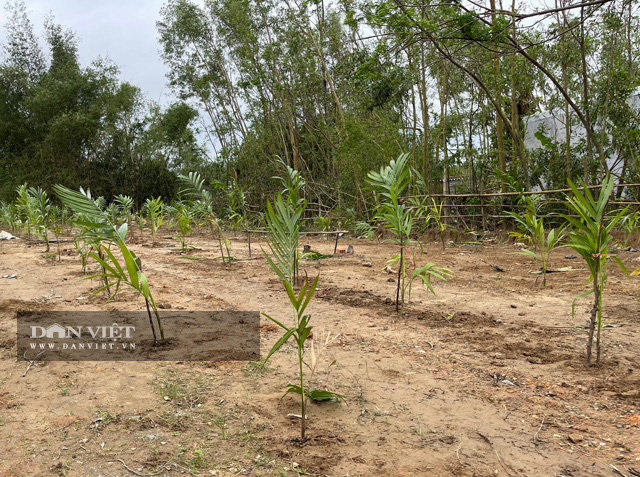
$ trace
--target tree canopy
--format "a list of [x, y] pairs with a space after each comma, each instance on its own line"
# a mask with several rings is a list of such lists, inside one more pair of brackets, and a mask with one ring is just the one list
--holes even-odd
[[[175, 194], [177, 175], [196, 170], [206, 180], [242, 186], [250, 206], [264, 209], [265, 199], [278, 190], [279, 158], [305, 176], [310, 210], [340, 210], [362, 215], [371, 212], [372, 194], [366, 190], [366, 174], [407, 151], [410, 165], [424, 177], [428, 192], [450, 192], [455, 179], [457, 192], [499, 191], [517, 183], [526, 189], [565, 186], [569, 179], [597, 183], [609, 169], [620, 182], [638, 182], [639, 110], [639, 35], [638, 3], [626, 0], [556, 1], [554, 6], [535, 9], [525, 3], [416, 0], [207, 0], [168, 0], [162, 7], [157, 25], [162, 59], [169, 68], [168, 81], [177, 101], [165, 108], [146, 100], [140, 89], [119, 79], [117, 66], [99, 57], [89, 66], [79, 65], [75, 35], [50, 19], [46, 24], [45, 52], [40, 47], [22, 2], [8, 6], [7, 40], [0, 69], [0, 197], [8, 197], [21, 182], [47, 187], [53, 183], [89, 187], [99, 195], [131, 194], [137, 203], [151, 196]], [[532, 130], [532, 119], [543, 113], [554, 117], [553, 129]]]

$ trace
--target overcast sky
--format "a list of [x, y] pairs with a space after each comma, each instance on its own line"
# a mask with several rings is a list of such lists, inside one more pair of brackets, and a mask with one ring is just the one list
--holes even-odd
[[[155, 24], [164, 0], [105, 0], [98, 2], [83, 0], [24, 0], [37, 36], [42, 37], [44, 18], [51, 12], [59, 24], [72, 30], [77, 36], [81, 65], [86, 66], [98, 56], [108, 57], [120, 67], [122, 80], [127, 81], [141, 88], [147, 98], [165, 103], [171, 99], [171, 92], [167, 86], [166, 69], [159, 55], [158, 35]], [[0, 11], [0, 42], [4, 43], [5, 37], [6, 11], [2, 7]], [[0, 0], [3, 7], [6, 1]]]

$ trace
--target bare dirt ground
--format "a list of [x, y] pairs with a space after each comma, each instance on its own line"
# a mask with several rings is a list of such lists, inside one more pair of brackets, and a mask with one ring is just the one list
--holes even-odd
[[[296, 367], [293, 343], [274, 356], [264, 371], [251, 363], [125, 362], [37, 362], [24, 377], [28, 362], [16, 359], [15, 310], [143, 310], [144, 302], [128, 290], [106, 305], [104, 295], [87, 298], [99, 283], [82, 279], [81, 264], [70, 242], [63, 245], [62, 262], [42, 258], [43, 246], [20, 241], [0, 242], [0, 276], [16, 273], [17, 279], [0, 279], [0, 476], [137, 476], [193, 474], [207, 475], [428, 476], [640, 476], [640, 382], [638, 334], [640, 330], [640, 278], [627, 278], [612, 265], [605, 305], [605, 329], [603, 362], [599, 368], [585, 369], [586, 329], [574, 326], [586, 324], [591, 298], [578, 299], [574, 319], [570, 307], [576, 295], [585, 289], [586, 271], [549, 274], [545, 289], [531, 272], [537, 266], [510, 244], [464, 245], [441, 250], [435, 241], [416, 259], [418, 264], [432, 261], [456, 273], [448, 283], [435, 283], [437, 297], [416, 283], [404, 317], [394, 312], [394, 276], [382, 270], [395, 251], [393, 245], [343, 238], [355, 247], [355, 254], [302, 263], [310, 277], [320, 273], [319, 289], [310, 307], [314, 346], [321, 360], [311, 385], [345, 394], [346, 402], [310, 404], [307, 441], [299, 442], [299, 421], [286, 415], [299, 412], [298, 401], [290, 395], [281, 400], [286, 384], [296, 382]], [[190, 261], [165, 245], [177, 243], [165, 237], [153, 248], [149, 239], [131, 241], [141, 259], [158, 303], [172, 310], [256, 310], [290, 320], [287, 296], [262, 257], [225, 264], [215, 261]], [[217, 257], [216, 244], [205, 235], [190, 238], [194, 256]], [[261, 349], [264, 356], [279, 336], [274, 326], [263, 318]], [[552, 267], [585, 268], [580, 259], [568, 260], [569, 248], [554, 252]], [[332, 253], [333, 241], [308, 237], [314, 251]], [[233, 241], [232, 254], [241, 259], [249, 258], [243, 237]], [[618, 254], [629, 267], [639, 268], [638, 253], [624, 252]], [[254, 244], [254, 257], [259, 255], [259, 242]]]

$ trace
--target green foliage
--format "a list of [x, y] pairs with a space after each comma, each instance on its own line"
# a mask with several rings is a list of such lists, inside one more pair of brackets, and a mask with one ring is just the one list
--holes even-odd
[[298, 248], [302, 215], [304, 211], [303, 205], [294, 207], [292, 202], [284, 200], [279, 192], [272, 205], [270, 200], [267, 204], [266, 220], [268, 233], [268, 245], [272, 255], [271, 258], [263, 249], [263, 253], [272, 269], [281, 280], [291, 283], [295, 281], [299, 261]]
[[405, 196], [412, 182], [412, 178], [408, 162], [408, 154], [403, 154], [396, 160], [391, 160], [389, 165], [381, 168], [379, 172], [372, 171], [368, 175], [368, 182], [376, 194], [377, 205], [375, 217], [393, 236], [392, 242], [399, 247], [399, 253], [395, 255], [388, 261], [388, 265], [397, 264], [398, 268], [398, 276], [396, 294], [396, 311], [403, 312], [406, 291], [410, 291], [412, 280], [419, 277], [428, 286], [429, 290], [434, 292], [430, 282], [431, 276], [446, 281], [446, 276], [451, 274], [449, 270], [430, 264], [415, 269], [411, 279], [407, 283], [406, 276], [406, 264], [407, 246], [413, 241], [411, 237], [416, 218], [421, 214], [423, 209], [409, 206], [405, 204]]
[[140, 89], [123, 81], [115, 64], [99, 57], [86, 66], [80, 63], [77, 38], [74, 33], [55, 22], [53, 14], [45, 21], [42, 38], [36, 36], [24, 2], [20, 0], [7, 4], [6, 33], [0, 48], [5, 53], [0, 60], [0, 198], [11, 200], [16, 187], [23, 182], [46, 189], [53, 183], [62, 183], [74, 188], [90, 184], [95, 193], [109, 198], [126, 192], [140, 205], [145, 198], [162, 194], [167, 201], [174, 195], [175, 170], [189, 164], [193, 167], [202, 167], [204, 154], [193, 131], [197, 113], [184, 103], [172, 104], [163, 109], [146, 99]]
[[[214, 209], [214, 201], [212, 193], [204, 187], [204, 180], [198, 172], [190, 172], [187, 176], [181, 175], [178, 177], [188, 188], [180, 192], [191, 199], [196, 200], [195, 207], [199, 215], [201, 215], [209, 225], [212, 235], [217, 235], [221, 256], [224, 263], [225, 260], [232, 261], [229, 248], [229, 242], [224, 236]], [[225, 248], [227, 253], [225, 258]]]
[[22, 224], [17, 207], [15, 203], [0, 201], [0, 223], [2, 223], [9, 227], [13, 235], [17, 235], [20, 228]]
[[35, 208], [35, 226], [39, 235], [42, 237], [46, 245], [46, 252], [49, 252], [50, 248], [48, 235], [52, 224], [52, 206], [46, 192], [39, 187], [31, 187], [28, 192], [33, 199]]
[[118, 207], [119, 214], [117, 218], [117, 221], [120, 225], [124, 223], [133, 224], [133, 215], [134, 203], [133, 199], [129, 196], [123, 194], [115, 196], [114, 201]]
[[314, 225], [321, 231], [331, 231], [331, 224], [332, 220], [331, 217], [327, 216], [317, 216], [314, 220]]
[[300, 173], [284, 162], [281, 158], [277, 158], [277, 161], [281, 167], [285, 170], [285, 176], [277, 176], [273, 178], [281, 182], [284, 189], [281, 194], [284, 196], [287, 202], [292, 208], [296, 209], [300, 207], [306, 207], [306, 201], [304, 198], [304, 190], [306, 183]]
[[316, 401], [336, 401], [345, 397], [341, 395], [327, 390], [306, 389], [304, 378], [304, 365], [310, 366], [304, 362], [305, 354], [305, 343], [313, 328], [309, 326], [310, 316], [305, 311], [315, 292], [319, 279], [318, 275], [310, 285], [307, 278], [297, 296], [294, 290], [292, 284], [286, 280], [283, 281], [293, 312], [294, 321], [292, 326], [287, 326], [266, 313], [262, 314], [283, 330], [284, 334], [274, 345], [264, 360], [264, 364], [292, 337], [296, 343], [298, 363], [299, 384], [289, 384], [285, 394], [294, 393], [300, 395], [301, 417], [301, 438], [305, 440], [306, 432], [306, 398], [309, 397]]
[[367, 222], [356, 222], [354, 227], [357, 237], [363, 237], [370, 240], [374, 238], [375, 234], [375, 230], [372, 225]]
[[16, 202], [16, 208], [20, 219], [26, 230], [27, 238], [30, 239], [32, 229], [36, 221], [36, 206], [34, 202], [33, 197], [29, 195], [27, 184], [23, 184], [16, 189], [18, 195]]
[[155, 344], [158, 342], [149, 306], [153, 310], [160, 335], [161, 342], [165, 341], [164, 332], [156, 303], [151, 292], [147, 277], [141, 270], [140, 261], [133, 252], [129, 250], [124, 241], [127, 231], [127, 224], [123, 224], [117, 231], [115, 238], [115, 243], [119, 248], [122, 255], [123, 263], [120, 262], [105, 243], [100, 244], [99, 254], [92, 252], [88, 254], [101, 265], [104, 271], [86, 278], [89, 279], [98, 277], [108, 279], [108, 284], [94, 292], [92, 296], [104, 290], [115, 286], [111, 299], [116, 296], [122, 284], [127, 285], [144, 297], [149, 315], [149, 319]]
[[536, 261], [540, 262], [543, 276], [543, 286], [546, 286], [546, 276], [549, 265], [551, 252], [563, 242], [565, 225], [561, 226], [557, 229], [546, 230], [544, 224], [544, 218], [538, 217], [536, 213], [537, 203], [535, 196], [525, 196], [526, 210], [524, 217], [521, 213], [508, 212], [513, 218], [520, 231], [511, 233], [511, 235], [516, 237], [521, 240], [526, 240], [533, 245], [534, 250], [522, 250], [523, 254], [531, 257]]
[[50, 250], [49, 238], [48, 238], [52, 225], [52, 205], [45, 191], [39, 187], [32, 187], [28, 188], [26, 183], [18, 187], [16, 191], [18, 195], [16, 201], [15, 208], [7, 208], [4, 213], [6, 219], [12, 228], [16, 228], [18, 222], [26, 227], [27, 236], [30, 240], [32, 231], [41, 236], [46, 246], [46, 253]]
[[[110, 221], [105, 211], [101, 209], [91, 197], [90, 193], [82, 190], [77, 192], [57, 184], [54, 189], [61, 202], [77, 214], [77, 219], [73, 222], [82, 227], [82, 237], [87, 239], [94, 251], [90, 251], [86, 254], [95, 260], [102, 268], [102, 272], [91, 275], [86, 279], [97, 278], [102, 278], [105, 284], [91, 295], [116, 287], [110, 299], [116, 296], [122, 284], [128, 285], [144, 297], [155, 344], [157, 339], [150, 308], [153, 309], [160, 334], [161, 342], [165, 339], [160, 316], [146, 276], [141, 269], [141, 261], [125, 244], [129, 224], [124, 223], [119, 227], [114, 226]], [[115, 245], [122, 255], [122, 262], [118, 261], [110, 247]]]
[[183, 251], [187, 250], [187, 243], [186, 238], [191, 232], [195, 213], [192, 207], [188, 203], [182, 202], [178, 202], [172, 206], [168, 207], [168, 213], [173, 218], [178, 229], [181, 248]]
[[577, 218], [566, 215], [562, 216], [573, 226], [567, 233], [570, 247], [583, 257], [590, 271], [588, 282], [592, 284], [592, 288], [579, 296], [593, 293], [594, 303], [591, 312], [586, 362], [587, 366], [592, 366], [592, 347], [594, 334], [596, 330], [596, 364], [600, 364], [601, 352], [601, 336], [603, 299], [605, 286], [608, 276], [608, 268], [609, 258], [613, 258], [623, 271], [627, 273], [626, 269], [618, 257], [609, 254], [609, 248], [613, 241], [612, 230], [624, 217], [624, 210], [611, 217], [606, 216], [606, 208], [611, 196], [614, 184], [614, 176], [607, 175], [603, 182], [603, 186], [597, 200], [583, 182], [584, 194], [570, 181], [569, 184], [574, 196], [567, 198], [565, 203]]
[[446, 248], [445, 237], [445, 231], [448, 226], [444, 221], [442, 212], [443, 208], [443, 204], [442, 202], [438, 205], [435, 200], [436, 199], [431, 198], [431, 202], [427, 218], [427, 224], [433, 222], [437, 228], [441, 241], [443, 250], [447, 249]]
[[447, 281], [447, 277], [453, 276], [453, 272], [449, 269], [440, 267], [433, 263], [428, 263], [423, 266], [415, 268], [412, 274], [408, 287], [408, 294], [410, 298], [412, 282], [416, 279], [420, 279], [421, 283], [427, 286], [430, 291], [435, 295], [435, 291], [432, 285], [431, 280], [435, 278], [443, 281]]
[[291, 284], [295, 283], [298, 272], [300, 256], [298, 250], [303, 215], [306, 207], [306, 201], [303, 197], [305, 182], [299, 172], [282, 163], [286, 171], [286, 175], [279, 179], [285, 187], [284, 192], [278, 193], [272, 205], [271, 201], [267, 201], [267, 208], [265, 219], [268, 232], [268, 245], [273, 257], [271, 257], [262, 249], [263, 253], [272, 269], [280, 279]]
[[142, 208], [142, 209], [145, 214], [152, 232], [152, 244], [156, 245], [156, 234], [159, 229], [164, 223], [164, 212], [163, 208], [164, 204], [161, 196], [156, 198], [151, 198], [147, 199]]
[[232, 224], [233, 229], [237, 231], [241, 228], [248, 229], [247, 206], [247, 191], [237, 183], [235, 179], [231, 182], [231, 187], [227, 190], [226, 194], [228, 202], [228, 220], [230, 224]]
[[[640, 229], [640, 212], [636, 211], [623, 217], [620, 222], [620, 225], [623, 229], [625, 233], [625, 240], [624, 242], [626, 246], [631, 246], [631, 238], [634, 233]], [[639, 244], [640, 242], [640, 235], [639, 237]]]

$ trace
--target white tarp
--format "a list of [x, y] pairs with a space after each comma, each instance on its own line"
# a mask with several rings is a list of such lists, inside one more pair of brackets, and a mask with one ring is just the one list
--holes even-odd
[[7, 240], [18, 239], [18, 238], [5, 231], [0, 231], [0, 241], [5, 240]]

